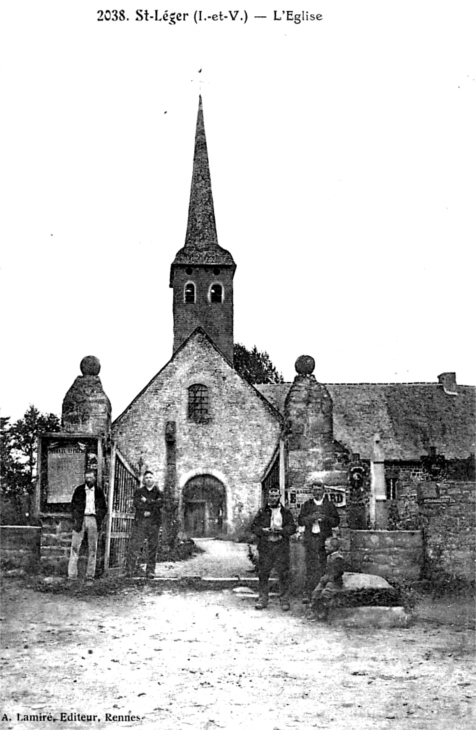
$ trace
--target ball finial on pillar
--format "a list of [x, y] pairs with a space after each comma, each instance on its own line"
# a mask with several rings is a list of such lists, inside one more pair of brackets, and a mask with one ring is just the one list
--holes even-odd
[[82, 360], [80, 364], [80, 369], [83, 376], [98, 376], [101, 368], [100, 362], [98, 358], [94, 356], [85, 356]]
[[315, 361], [313, 357], [308, 355], [302, 355], [296, 360], [295, 364], [295, 368], [296, 372], [300, 375], [310, 375], [314, 372], [315, 366]]

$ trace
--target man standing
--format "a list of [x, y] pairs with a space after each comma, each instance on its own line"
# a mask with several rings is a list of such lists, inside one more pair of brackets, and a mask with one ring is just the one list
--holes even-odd
[[146, 576], [152, 578], [155, 574], [156, 556], [158, 544], [162, 502], [162, 494], [154, 484], [154, 474], [149, 470], [144, 473], [143, 486], [136, 490], [134, 497], [135, 517], [131, 539], [128, 553], [126, 570], [129, 577], [133, 577], [136, 573], [139, 552], [145, 541], [147, 544], [147, 557]]
[[85, 483], [75, 489], [71, 503], [73, 526], [71, 549], [68, 567], [68, 578], [75, 581], [78, 576], [78, 565], [79, 552], [85, 535], [87, 535], [88, 549], [88, 558], [86, 574], [87, 581], [91, 581], [95, 578], [98, 535], [101, 525], [107, 511], [106, 501], [103, 490], [96, 484], [96, 473], [90, 470], [85, 473]]
[[305, 527], [304, 536], [304, 541], [306, 556], [306, 577], [305, 594], [303, 598], [303, 603], [309, 603], [314, 589], [325, 572], [327, 558], [324, 545], [327, 538], [332, 536], [332, 529], [339, 525], [340, 519], [335, 505], [324, 497], [325, 484], [318, 479], [311, 483], [313, 498], [303, 503], [298, 519], [298, 524]]
[[267, 505], [259, 511], [252, 523], [251, 530], [258, 538], [258, 551], [259, 599], [255, 606], [256, 610], [262, 610], [268, 605], [269, 589], [269, 577], [273, 566], [278, 574], [280, 590], [280, 599], [282, 610], [287, 612], [290, 608], [289, 597], [289, 574], [290, 556], [289, 537], [297, 531], [291, 512], [280, 503], [280, 491], [278, 487], [271, 487], [268, 492]]

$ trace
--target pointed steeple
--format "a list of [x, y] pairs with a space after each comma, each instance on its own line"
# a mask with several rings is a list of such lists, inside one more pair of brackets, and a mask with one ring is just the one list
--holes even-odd
[[203, 113], [202, 97], [200, 95], [196, 128], [194, 158], [187, 228], [185, 243], [185, 248], [190, 247], [201, 250], [209, 249], [218, 245], [211, 182]]
[[187, 227], [184, 247], [179, 250], [171, 267], [171, 287], [173, 279], [174, 269], [177, 265], [197, 265], [230, 266], [236, 268], [233, 258], [229, 252], [219, 246], [216, 227], [213, 199], [204, 121], [202, 98], [200, 95], [197, 118], [193, 167]]
[[174, 353], [197, 327], [201, 327], [229, 361], [233, 364], [233, 282], [236, 266], [231, 254], [219, 246], [217, 235], [203, 113], [202, 100], [200, 96], [197, 120], [191, 189], [185, 245], [178, 252], [171, 266], [170, 285], [173, 289]]

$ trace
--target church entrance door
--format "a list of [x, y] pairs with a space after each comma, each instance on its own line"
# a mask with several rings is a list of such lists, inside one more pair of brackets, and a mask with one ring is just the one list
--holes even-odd
[[185, 530], [188, 534], [198, 537], [201, 536], [205, 536], [206, 532], [206, 502], [194, 502], [190, 501], [185, 504], [184, 514]]
[[223, 534], [226, 502], [225, 497], [225, 488], [221, 481], [210, 475], [200, 475], [189, 480], [183, 489], [183, 508], [184, 528], [189, 537], [213, 537]]

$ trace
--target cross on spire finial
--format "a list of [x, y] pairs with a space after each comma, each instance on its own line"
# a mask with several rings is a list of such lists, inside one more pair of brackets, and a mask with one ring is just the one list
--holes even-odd
[[202, 88], [203, 84], [207, 84], [209, 82], [204, 81], [202, 74], [203, 70], [203, 68], [199, 68], [196, 74], [197, 78], [191, 79], [192, 84], [193, 83], [197, 83], [199, 88], [199, 93], [201, 96], [202, 90]]

